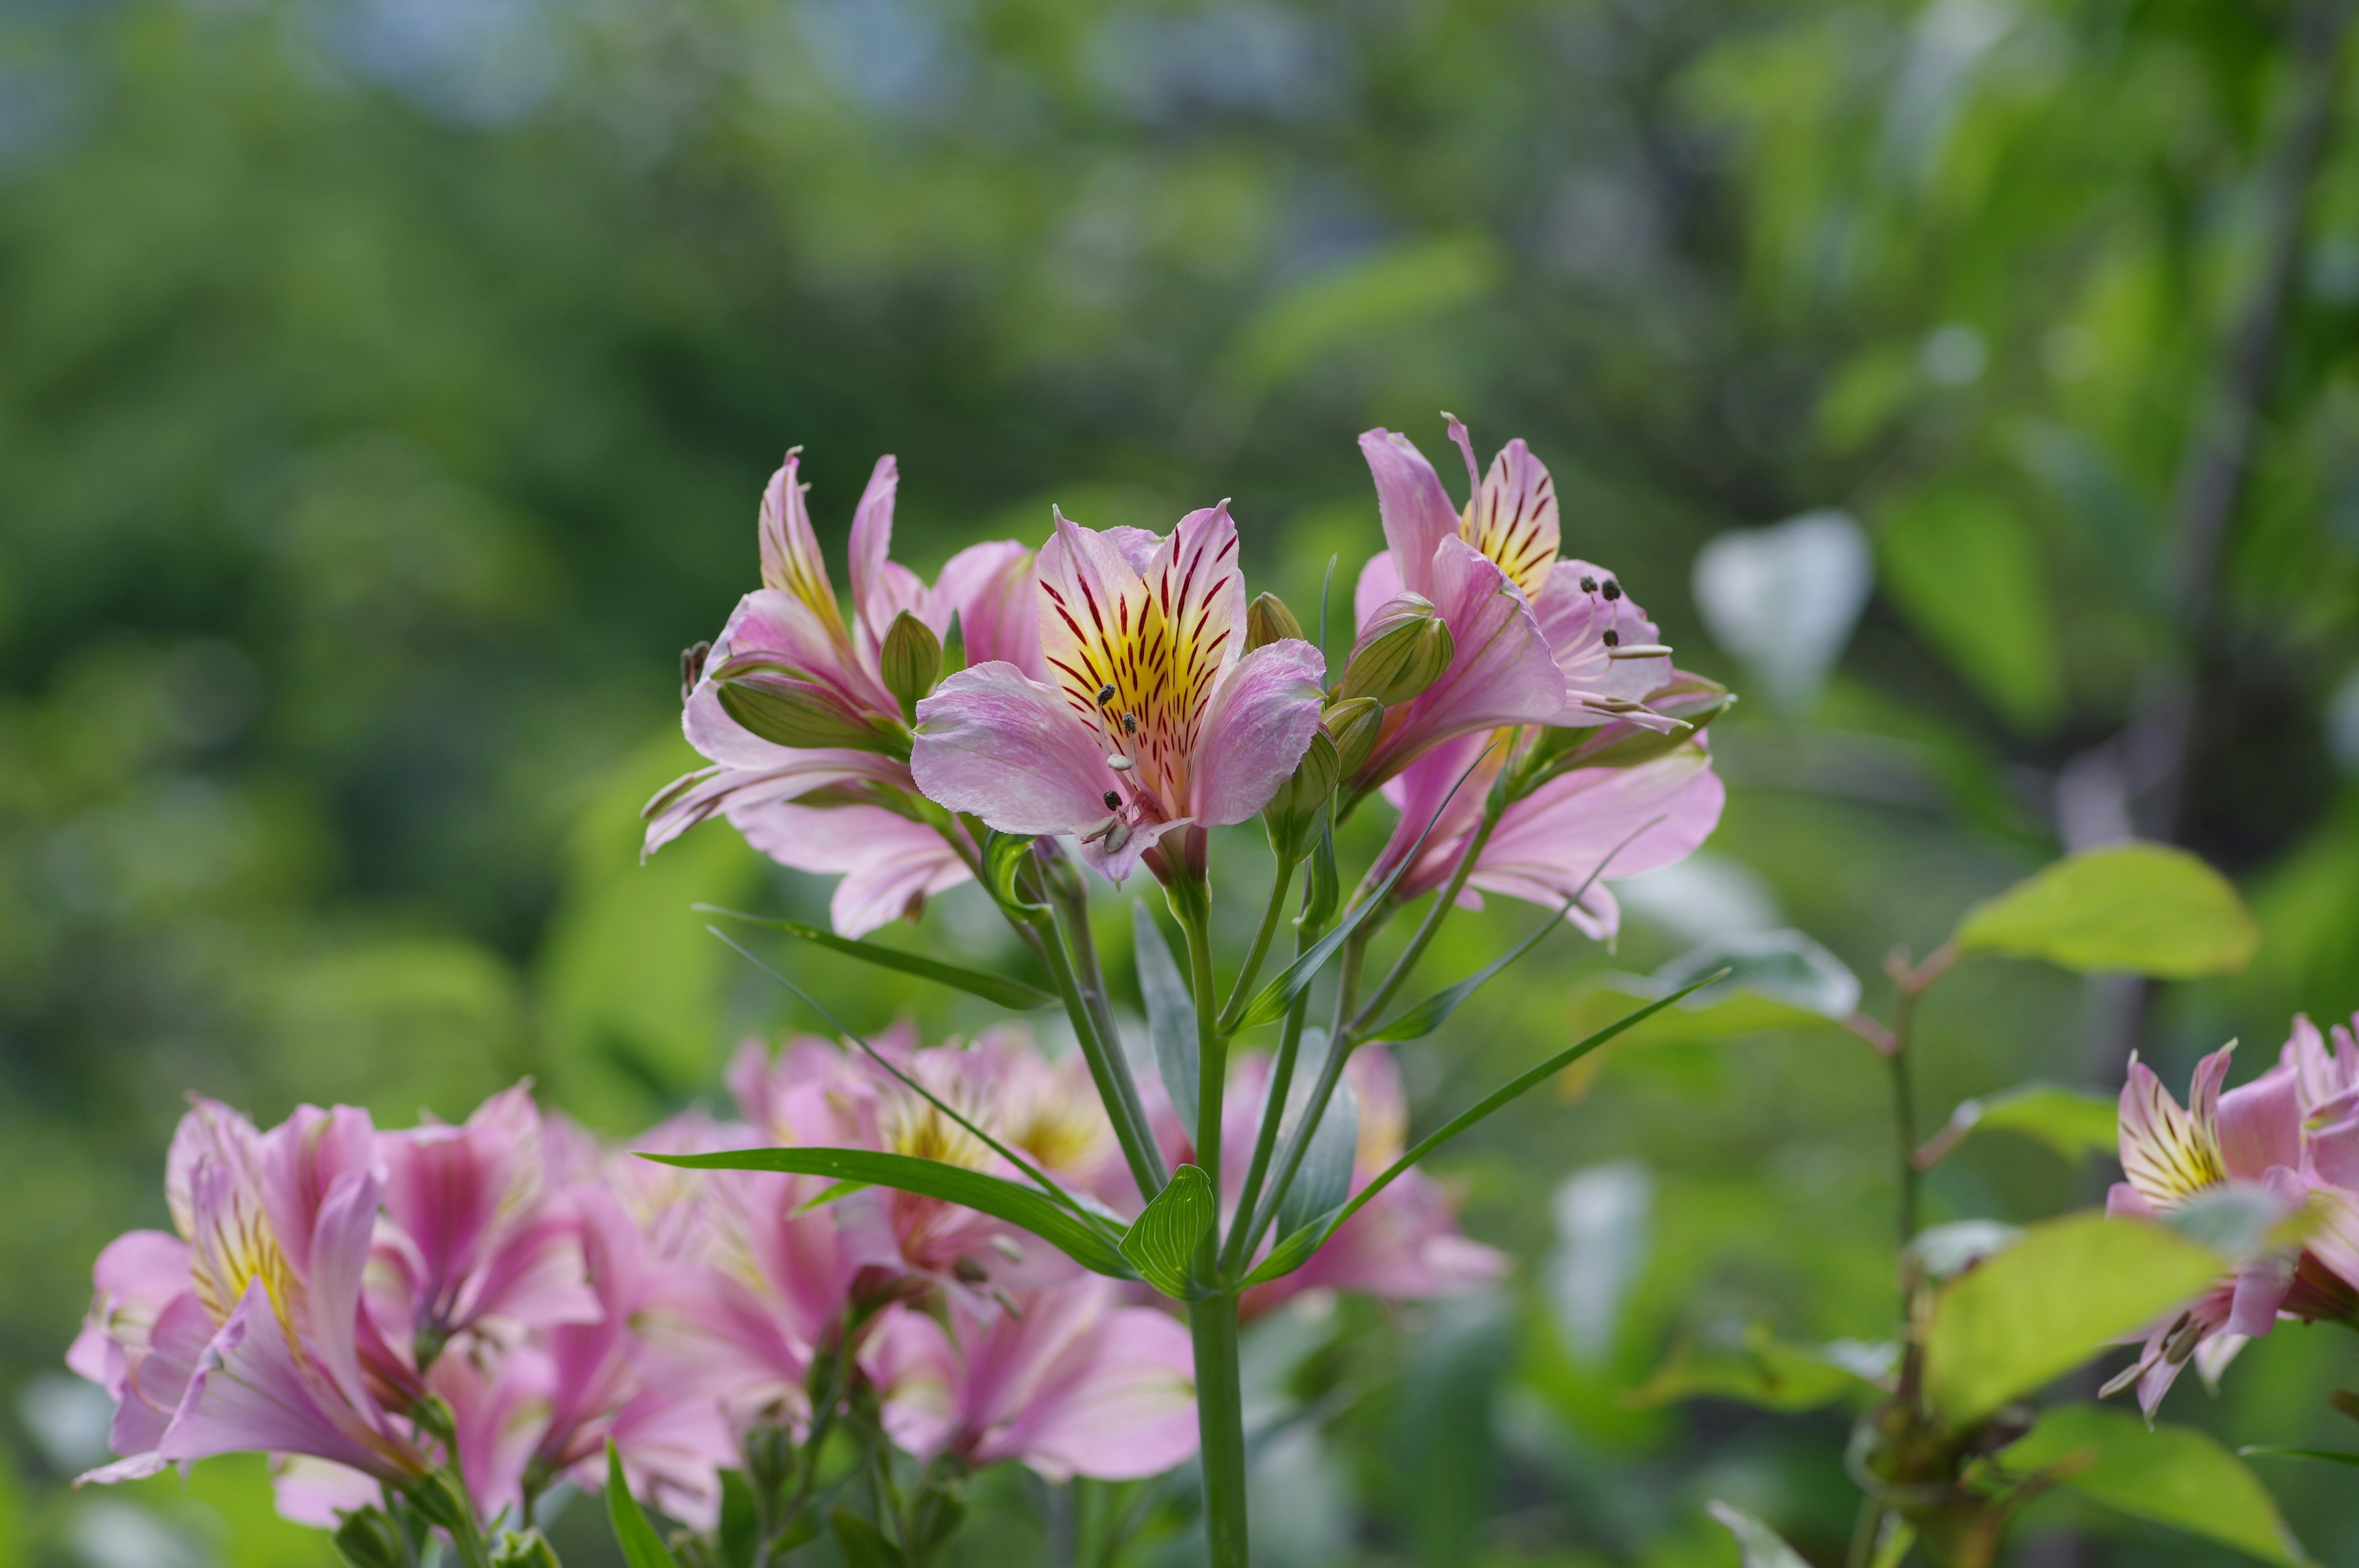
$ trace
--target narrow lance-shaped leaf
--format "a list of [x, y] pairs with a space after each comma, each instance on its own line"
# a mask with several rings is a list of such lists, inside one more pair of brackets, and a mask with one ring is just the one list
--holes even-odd
[[1111, 1219], [1092, 1224], [1037, 1189], [949, 1162], [881, 1151], [828, 1147], [799, 1146], [686, 1154], [641, 1153], [642, 1158], [686, 1169], [735, 1169], [805, 1174], [895, 1188], [963, 1206], [1014, 1224], [1050, 1243], [1090, 1271], [1123, 1280], [1138, 1277], [1118, 1249]]
[[1593, 1033], [1510, 1081], [1409, 1149], [1330, 1217], [1281, 1238], [1269, 1255], [1242, 1282], [1248, 1285], [1277, 1278], [1299, 1267], [1338, 1228], [1427, 1154], [1619, 1034], [1722, 978], [1713, 973]]
[[678, 1568], [678, 1564], [631, 1492], [615, 1446], [610, 1438], [607, 1445], [608, 1473], [606, 1500], [610, 1522], [628, 1568]]
[[1198, 1042], [1195, 1006], [1167, 942], [1146, 901], [1134, 901], [1135, 961], [1147, 1014], [1151, 1044], [1159, 1076], [1191, 1146], [1194, 1142], [1199, 1093]]
[[1077, 1199], [1024, 1157], [933, 1092], [875, 1046], [810, 993], [715, 927], [707, 926], [708, 931], [821, 1016], [886, 1073], [1033, 1181], [1042, 1192], [1088, 1223], [1094, 1221]]
[[2084, 851], [2057, 862], [1967, 913], [1952, 939], [1961, 952], [1991, 952], [2038, 958], [2078, 971], [2126, 971], [2167, 979], [2241, 971], [2259, 944], [2258, 926], [2232, 883], [2202, 860], [2181, 849], [2153, 843], [2127, 843]]
[[2069, 1160], [2115, 1148], [2117, 1107], [2115, 1098], [2074, 1087], [2036, 1082], [1960, 1103], [1946, 1127], [1925, 1144], [1915, 1156], [1919, 1169], [1929, 1169], [1953, 1151], [1969, 1134], [1986, 1130], [2011, 1130], [2041, 1141]]
[[2061, 1485], [2122, 1513], [2210, 1539], [2284, 1568], [2300, 1568], [2310, 1561], [2288, 1527], [2274, 1498], [2245, 1464], [2209, 1434], [2192, 1428], [2166, 1424], [2151, 1429], [2133, 1411], [2078, 1402], [2044, 1411], [2032, 1432], [1999, 1453], [1998, 1460], [2009, 1472], [2020, 1474], [2058, 1467]]
[[1027, 1011], [1049, 1005], [1058, 1000], [1053, 995], [1010, 978], [968, 968], [877, 944], [848, 938], [790, 921], [758, 916], [713, 905], [697, 904], [695, 910], [783, 932], [875, 966], [904, 973], [957, 989], [1012, 1011]]
[[1749, 1514], [1716, 1499], [1706, 1506], [1712, 1518], [1735, 1537], [1744, 1568], [1810, 1568], [1810, 1564], [1771, 1528]]
[[1121, 1253], [1146, 1281], [1168, 1295], [1187, 1300], [1203, 1293], [1193, 1275], [1192, 1266], [1201, 1247], [1217, 1221], [1218, 1201], [1205, 1171], [1193, 1164], [1182, 1164], [1132, 1226], [1120, 1243]]
[[[1358, 1148], [1361, 1117], [1356, 1095], [1347, 1076], [1337, 1080], [1336, 1093], [1312, 1137], [1276, 1217], [1277, 1233], [1282, 1238], [1327, 1215], [1347, 1200]], [[1332, 1048], [1323, 1030], [1306, 1029], [1301, 1048], [1304, 1070], [1314, 1073]], [[1307, 1089], [1311, 1079], [1298, 1076], [1297, 1083]], [[1297, 1107], [1293, 1115], [1298, 1119], [1308, 1107]]]
[[1480, 765], [1485, 750], [1462, 772], [1422, 832], [1383, 882], [1355, 903], [1341, 923], [1257, 992], [1238, 1020], [1238, 1031], [1277, 1021], [1283, 1016], [1296, 994], [1308, 988], [1330, 957], [1381, 906], [1395, 885], [1418, 859], [1428, 838], [1448, 805]]

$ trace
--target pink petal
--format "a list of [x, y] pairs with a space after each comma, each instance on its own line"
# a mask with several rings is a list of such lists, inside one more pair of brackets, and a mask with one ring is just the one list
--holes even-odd
[[[1703, 843], [1719, 823], [1725, 790], [1701, 746], [1686, 746], [1652, 762], [1625, 769], [1579, 770], [1553, 781], [1507, 809], [1470, 880], [1474, 886], [1549, 907], [1560, 905], [1595, 875], [1591, 895], [1602, 891], [1604, 881], [1640, 875], [1683, 860]], [[1596, 935], [1611, 935], [1614, 926], [1603, 922]]]
[[126, 1233], [108, 1244], [93, 1265], [94, 1301], [66, 1358], [69, 1368], [119, 1398], [125, 1369], [124, 1349], [144, 1349], [158, 1314], [175, 1298], [189, 1293], [191, 1278], [189, 1249], [179, 1238], [157, 1231], [139, 1230]]
[[274, 1501], [277, 1515], [294, 1523], [332, 1532], [341, 1522], [339, 1515], [385, 1504], [385, 1489], [378, 1480], [368, 1474], [324, 1460], [303, 1455], [276, 1454], [270, 1469]]
[[1202, 721], [1189, 812], [1199, 824], [1221, 826], [1245, 821], [1260, 811], [1295, 770], [1319, 725], [1325, 660], [1309, 642], [1289, 639], [1267, 644], [1245, 656], [1222, 677]]
[[1405, 588], [1440, 603], [1432, 581], [1432, 565], [1436, 550], [1445, 539], [1456, 539], [1460, 518], [1429, 462], [1408, 438], [1378, 427], [1362, 434], [1358, 443], [1375, 481], [1384, 534]]
[[945, 565], [934, 589], [936, 630], [945, 632], [952, 613], [959, 619], [969, 665], [1001, 661], [1015, 665], [1028, 677], [1047, 684], [1050, 674], [1041, 654], [1037, 592], [1031, 552], [1015, 541], [996, 541], [962, 549]]
[[2308, 1141], [2310, 1168], [2324, 1181], [2346, 1189], [2359, 1189], [2359, 1113], [2350, 1114], [2310, 1133]]
[[[2215, 1134], [2216, 1099], [2204, 1108], [2212, 1115], [2201, 1121], [2182, 1110], [2149, 1068], [2134, 1060], [2128, 1070], [2117, 1114], [2119, 1156], [2129, 1184], [2152, 1205], [2166, 1208], [2223, 1179]], [[2198, 1067], [2198, 1087], [2201, 1085], [2205, 1068]], [[2212, 1080], [2216, 1097], [2217, 1075]]]
[[864, 629], [872, 639], [880, 639], [905, 603], [896, 603], [888, 580], [889, 553], [898, 471], [894, 456], [887, 454], [878, 458], [853, 515], [848, 541], [848, 564], [852, 601]]
[[330, 1409], [333, 1396], [303, 1371], [259, 1278], [253, 1281], [199, 1362], [180, 1408], [157, 1448], [158, 1457], [175, 1463], [232, 1453], [282, 1451], [329, 1459], [389, 1481], [402, 1480], [423, 1465], [396, 1462], [391, 1444], [380, 1447], [363, 1437], [364, 1424], [353, 1412]]
[[1676, 673], [1669, 654], [1647, 658], [1618, 657], [1604, 637], [1611, 631], [1623, 649], [1658, 643], [1658, 628], [1626, 594], [1615, 600], [1581, 588], [1583, 579], [1602, 585], [1614, 574], [1586, 561], [1562, 561], [1533, 602], [1534, 614], [1566, 682], [1566, 700], [1577, 709], [1562, 720], [1569, 723], [1637, 722], [1647, 728], [1667, 730], [1673, 726], [1652, 714], [1631, 714], [1603, 704], [1645, 701], [1669, 682]]
[[823, 789], [871, 781], [908, 788], [908, 767], [879, 753], [832, 749], [799, 750], [777, 747], [741, 731], [745, 741], [767, 748], [773, 762], [762, 767], [715, 766], [683, 777], [658, 793], [642, 811], [647, 822], [641, 851], [643, 860], [716, 813], [755, 810], [773, 802], [796, 800]]
[[[708, 672], [735, 658], [760, 654], [793, 668], [848, 712], [898, 716], [898, 706], [872, 670], [855, 657], [832, 609], [825, 617], [791, 594], [767, 589], [743, 597], [707, 656]], [[683, 711], [683, 731], [690, 744], [712, 762], [736, 767], [770, 769], [790, 761], [797, 753], [750, 733], [731, 718], [721, 704], [718, 687], [708, 673], [692, 690]]]
[[2220, 1096], [2218, 1102], [2218, 1135], [2223, 1168], [2229, 1177], [2257, 1181], [2272, 1167], [2296, 1168], [2301, 1164], [2302, 1112], [2299, 1080], [2294, 1073], [2281, 1066], [2269, 1070], [2251, 1083]]
[[783, 803], [770, 803], [731, 813], [733, 822], [754, 847], [782, 864], [815, 873], [843, 875], [832, 902], [832, 922], [836, 934], [855, 938], [894, 920], [913, 915], [927, 899], [967, 881], [971, 874], [965, 862], [934, 828], [876, 806], [810, 807]]
[[1386, 551], [1372, 557], [1363, 568], [1353, 595], [1354, 628], [1364, 626], [1371, 617], [1386, 603], [1406, 591], [1391, 552]]
[[997, 663], [977, 665], [951, 677], [919, 706], [911, 767], [918, 786], [929, 797], [954, 811], [973, 814], [1004, 833], [1039, 834], [1076, 832], [1109, 814], [1102, 795], [1118, 781], [1098, 742], [1053, 690], [1027, 679], [1012, 665]]
[[1052, 1479], [1075, 1474], [1101, 1479], [1129, 1479], [1159, 1474], [1186, 1460], [1199, 1446], [1191, 1347], [1188, 1330], [1163, 1311], [1126, 1306], [1110, 1311], [1071, 1355], [1087, 1360], [1080, 1371], [1057, 1379], [1027, 1410], [1008, 1443], [1020, 1445], [1025, 1462]]
[[766, 488], [758, 523], [762, 576], [766, 589], [788, 595], [809, 610], [839, 647], [849, 647], [832, 587], [809, 517], [804, 497], [807, 487], [799, 480], [799, 453], [790, 451]]
[[[1476, 491], [1470, 506], [1466, 536], [1535, 601], [1549, 580], [1560, 540], [1559, 505], [1550, 475], [1521, 438], [1516, 438], [1500, 450]], [[1462, 426], [1452, 436], [1462, 436]]]
[[110, 1433], [110, 1446], [119, 1454], [133, 1455], [155, 1450], [185, 1397], [188, 1386], [216, 1327], [193, 1292], [184, 1292], [164, 1307], [155, 1322], [147, 1345], [129, 1360]]

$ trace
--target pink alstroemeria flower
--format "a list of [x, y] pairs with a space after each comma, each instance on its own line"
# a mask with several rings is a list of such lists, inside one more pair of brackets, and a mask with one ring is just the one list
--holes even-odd
[[945, 1324], [919, 1312], [897, 1308], [867, 1346], [861, 1362], [884, 1396], [884, 1422], [897, 1444], [924, 1460], [948, 1454], [974, 1467], [1015, 1458], [1054, 1482], [1079, 1475], [1103, 1479], [1131, 1479], [1165, 1472], [1194, 1454], [1198, 1444], [1191, 1346], [1187, 1329], [1161, 1309], [1121, 1305], [1118, 1286], [1094, 1276], [1052, 1289], [1015, 1293], [1012, 1309], [984, 1319], [952, 1301]]
[[2199, 1062], [2183, 1111], [2148, 1067], [2133, 1061], [2118, 1110], [2120, 1157], [2126, 1180], [2109, 1190], [2107, 1213], [2117, 1217], [2153, 1218], [2203, 1193], [2234, 1184], [2265, 1191], [2289, 1215], [2309, 1203], [2319, 1206], [2321, 1221], [2299, 1253], [2256, 1259], [2151, 1331], [2136, 1363], [2107, 1384], [2105, 1394], [2136, 1384], [2141, 1408], [2149, 1417], [2190, 1357], [2211, 1383], [2247, 1340], [2267, 1333], [2281, 1314], [2308, 1319], [2349, 1319], [2359, 1305], [2359, 1200], [2317, 1176], [2302, 1106], [2304, 1045], [2316, 1044], [2314, 1029], [2305, 1041], [2302, 1020], [2278, 1066], [2235, 1090], [2222, 1093], [2234, 1044]]
[[82, 1478], [103, 1483], [151, 1475], [169, 1465], [239, 1451], [313, 1455], [395, 1486], [418, 1479], [432, 1464], [381, 1401], [387, 1357], [362, 1310], [361, 1292], [380, 1199], [366, 1113], [306, 1107], [266, 1135], [231, 1108], [194, 1097], [168, 1156], [167, 1193], [179, 1237], [137, 1232], [113, 1244], [99, 1260], [97, 1301], [68, 1362], [119, 1400], [111, 1442], [122, 1459]]
[[1088, 862], [1117, 883], [1169, 832], [1192, 829], [1181, 863], [1194, 868], [1203, 828], [1245, 821], [1259, 812], [1299, 762], [1319, 722], [1324, 660], [1306, 640], [1284, 638], [1245, 654], [1245, 595], [1236, 530], [1225, 504], [1188, 514], [1167, 539], [1133, 528], [1092, 531], [1056, 514], [1055, 535], [1038, 560], [1038, 615], [1046, 682], [1010, 663], [981, 663], [948, 679], [920, 705], [911, 765], [919, 789], [935, 801], [1006, 833], [1076, 835]]
[[[723, 814], [763, 852], [795, 869], [842, 875], [831, 913], [837, 933], [855, 936], [908, 914], [971, 874], [959, 847], [912, 818], [903, 715], [884, 677], [880, 649], [896, 617], [907, 611], [940, 638], [958, 617], [970, 661], [1006, 661], [1036, 676], [1043, 673], [1033, 620], [1028, 553], [1011, 540], [977, 545], [954, 556], [931, 588], [888, 557], [897, 471], [892, 456], [880, 458], [853, 517], [849, 542], [853, 620], [844, 619], [806, 508], [798, 454], [791, 452], [765, 492], [759, 524], [763, 588], [743, 599], [710, 650], [690, 650], [682, 726], [689, 741], [712, 765], [675, 782], [649, 802], [644, 852], [651, 853], [715, 813]], [[836, 718], [858, 744], [802, 748], [779, 745], [745, 730], [723, 708], [717, 678], [758, 665]]]
[[[1118, 1192], [1122, 1162], [1109, 1124], [1079, 1054], [1051, 1065], [1020, 1024], [989, 1031], [973, 1042], [921, 1048], [906, 1024], [886, 1033], [873, 1043], [929, 1091], [1070, 1189], [1095, 1194]], [[984, 1141], [886, 1071], [822, 1040], [803, 1036], [771, 1061], [757, 1044], [742, 1048], [729, 1076], [743, 1114], [775, 1143], [875, 1149], [955, 1163], [1018, 1181], [1024, 1177]], [[893, 1189], [870, 1186], [827, 1205], [842, 1254], [856, 1267], [879, 1271], [896, 1294], [930, 1284], [987, 1315], [995, 1292], [1055, 1283], [1071, 1278], [1076, 1268], [1058, 1250], [980, 1211]]]
[[570, 1205], [547, 1190], [541, 1148], [544, 1126], [527, 1083], [486, 1099], [460, 1127], [433, 1122], [378, 1136], [386, 1223], [378, 1235], [368, 1290], [371, 1311], [388, 1340], [413, 1347], [416, 1365], [429, 1366], [451, 1337], [491, 1318], [538, 1325], [595, 1321], [602, 1310], [587, 1279], [578, 1224]]
[[[1654, 760], [1625, 768], [1576, 768], [1549, 780], [1506, 807], [1478, 858], [1458, 903], [1479, 909], [1483, 892], [1497, 892], [1554, 910], [1581, 893], [1568, 918], [1593, 939], [1607, 940], [1618, 931], [1619, 908], [1606, 883], [1675, 864], [1701, 847], [1717, 827], [1726, 794], [1701, 738]], [[1380, 880], [1424, 838], [1416, 860], [1396, 886], [1394, 897], [1408, 901], [1448, 881], [1483, 814], [1489, 789], [1509, 756], [1505, 739], [1493, 732], [1462, 737], [1428, 752], [1384, 786], [1384, 795], [1402, 812], [1392, 837], [1369, 875]]]

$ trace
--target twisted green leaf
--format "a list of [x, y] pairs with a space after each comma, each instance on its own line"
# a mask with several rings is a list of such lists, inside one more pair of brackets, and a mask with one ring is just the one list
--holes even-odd
[[1174, 1298], [1188, 1299], [1203, 1294], [1191, 1269], [1201, 1246], [1217, 1221], [1218, 1201], [1207, 1174], [1197, 1165], [1182, 1164], [1119, 1242], [1121, 1254], [1148, 1283]]

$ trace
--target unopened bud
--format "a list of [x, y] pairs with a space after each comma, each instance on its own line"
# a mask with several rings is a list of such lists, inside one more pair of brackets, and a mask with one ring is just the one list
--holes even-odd
[[1301, 624], [1287, 606], [1274, 593], [1263, 592], [1256, 597], [1248, 606], [1246, 619], [1247, 631], [1245, 647], [1248, 652], [1280, 640], [1302, 640], [1304, 635]]
[[492, 1568], [561, 1568], [557, 1556], [543, 1534], [536, 1528], [521, 1531], [504, 1531], [493, 1551]]
[[1347, 665], [1340, 695], [1345, 700], [1369, 697], [1390, 707], [1408, 701], [1426, 690], [1446, 671], [1455, 652], [1451, 632], [1430, 601], [1415, 594], [1402, 594], [1380, 609], [1363, 632]]
[[332, 1537], [342, 1560], [356, 1568], [402, 1568], [412, 1560], [408, 1543], [395, 1520], [383, 1510], [373, 1506], [342, 1515]]
[[940, 674], [943, 659], [942, 643], [929, 625], [906, 610], [897, 615], [884, 636], [879, 653], [884, 685], [900, 705], [905, 718], [914, 722], [916, 703], [931, 692]]
[[1340, 758], [1333, 740], [1322, 730], [1316, 730], [1294, 773], [1281, 784], [1264, 809], [1265, 823], [1275, 851], [1290, 861], [1299, 859], [1320, 810], [1332, 794], [1341, 774]]
[[1337, 753], [1339, 776], [1348, 778], [1357, 773], [1374, 751], [1384, 721], [1384, 704], [1373, 698], [1360, 697], [1341, 701], [1328, 708], [1322, 721], [1325, 731], [1332, 738]]
[[756, 654], [732, 660], [712, 673], [721, 704], [730, 718], [752, 733], [772, 743], [797, 749], [847, 748], [874, 751], [891, 751], [884, 730], [867, 716], [849, 709], [834, 695], [793, 667]]

